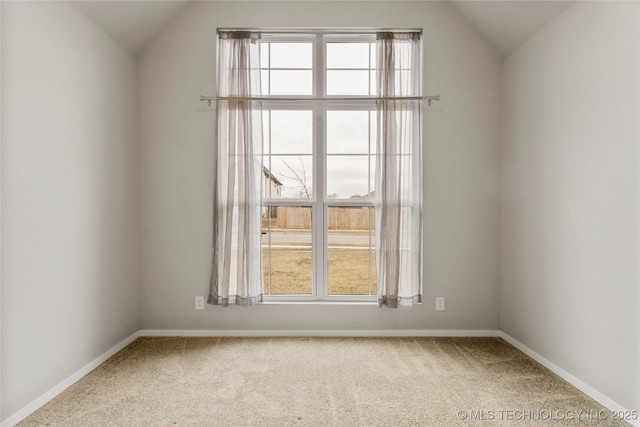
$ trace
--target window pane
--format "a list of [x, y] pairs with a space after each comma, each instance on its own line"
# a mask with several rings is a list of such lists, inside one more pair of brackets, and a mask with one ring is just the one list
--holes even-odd
[[370, 141], [371, 153], [377, 153], [377, 111], [369, 111], [370, 117]]
[[374, 68], [373, 69], [377, 68], [377, 47], [376, 43], [370, 43], [370, 68]]
[[377, 295], [377, 287], [375, 267], [375, 252], [371, 251], [367, 252], [343, 250], [345, 251], [329, 249], [328, 256], [328, 291], [329, 295]]
[[265, 154], [312, 154], [313, 150], [312, 143], [313, 133], [312, 116], [312, 112], [307, 110], [271, 110], [271, 119], [270, 123], [271, 129], [271, 146], [265, 148]]
[[369, 187], [374, 185], [369, 179], [369, 156], [358, 156], [332, 155], [327, 157], [327, 190], [328, 198], [335, 199], [371, 199], [373, 196]]
[[262, 42], [260, 46], [260, 60], [261, 68], [268, 68], [269, 66], [269, 47], [270, 43], [266, 43]]
[[269, 154], [270, 146], [269, 137], [270, 139], [270, 110], [262, 110], [262, 117], [263, 139], [263, 151], [265, 154]]
[[327, 217], [329, 245], [335, 250], [353, 250], [362, 251], [375, 249], [375, 238], [373, 232], [375, 221], [373, 207], [359, 207], [329, 206], [327, 213]]
[[370, 90], [369, 95], [375, 96], [379, 95], [377, 88], [378, 83], [377, 80], [377, 71], [371, 69], [370, 74]]
[[301, 294], [312, 294], [312, 276], [313, 268], [312, 264], [311, 233], [311, 207], [285, 206], [263, 207], [262, 247], [264, 278], [264, 291], [266, 295]]
[[350, 153], [369, 154], [369, 121], [370, 111], [327, 111], [327, 154], [346, 153]]
[[366, 70], [327, 70], [327, 95], [369, 95], [369, 72]]
[[313, 183], [312, 176], [313, 171], [312, 160], [312, 156], [264, 156], [264, 166], [270, 171], [274, 184], [269, 183], [267, 187], [274, 185], [279, 191], [271, 191], [271, 198], [284, 198], [307, 199], [312, 198]]
[[261, 196], [266, 199], [278, 198], [282, 198], [282, 183], [278, 177], [272, 173], [269, 167], [263, 164], [263, 168]]
[[265, 283], [265, 295], [271, 295], [312, 294], [312, 251], [302, 251], [282, 252], [263, 252], [263, 256]]
[[375, 199], [375, 178], [376, 168], [377, 156], [373, 155], [369, 157], [370, 165], [370, 169], [369, 174], [370, 172], [369, 189], [369, 194], [371, 199]]
[[327, 48], [326, 52], [327, 60], [327, 68], [368, 68], [369, 60], [369, 43], [327, 43]]
[[264, 95], [269, 95], [270, 93], [269, 80], [269, 71], [267, 70], [261, 70], [261, 94]]
[[271, 68], [312, 68], [312, 43], [271, 43]]
[[312, 95], [312, 70], [271, 70], [271, 95]]
[[375, 222], [373, 207], [329, 207], [327, 220], [328, 228], [328, 290], [330, 295], [376, 295], [375, 246], [375, 239], [373, 230]]

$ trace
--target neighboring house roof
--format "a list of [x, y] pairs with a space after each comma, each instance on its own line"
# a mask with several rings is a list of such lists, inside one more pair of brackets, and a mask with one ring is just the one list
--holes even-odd
[[375, 190], [365, 195], [353, 195], [349, 198], [352, 199], [375, 199]]
[[263, 171], [264, 175], [278, 185], [282, 186], [283, 185], [282, 182], [277, 179], [266, 166], [263, 166]]

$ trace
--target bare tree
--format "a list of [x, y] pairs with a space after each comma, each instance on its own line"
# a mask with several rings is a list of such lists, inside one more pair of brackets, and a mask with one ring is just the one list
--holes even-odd
[[292, 166], [283, 159], [284, 166], [288, 169], [288, 173], [279, 172], [280, 175], [296, 182], [299, 189], [299, 198], [312, 199], [312, 191], [311, 174], [307, 172], [306, 168], [301, 157], [298, 156], [299, 166]]

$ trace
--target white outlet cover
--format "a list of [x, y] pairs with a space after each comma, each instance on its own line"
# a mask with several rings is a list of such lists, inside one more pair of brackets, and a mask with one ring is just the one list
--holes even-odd
[[445, 301], [444, 297], [436, 297], [435, 304], [436, 311], [444, 311], [445, 309]]
[[195, 299], [195, 309], [198, 310], [204, 310], [204, 297], [202, 296], [196, 296]]

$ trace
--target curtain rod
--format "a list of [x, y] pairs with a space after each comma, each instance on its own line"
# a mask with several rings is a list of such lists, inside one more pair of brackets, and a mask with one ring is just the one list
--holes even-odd
[[290, 29], [282, 28], [218, 28], [217, 33], [223, 32], [242, 31], [259, 32], [269, 34], [315, 34], [319, 33], [326, 34], [362, 34], [373, 35], [378, 32], [416, 32], [422, 34], [423, 30], [419, 28], [415, 29], [411, 28], [408, 29], [382, 28], [371, 29], [363, 28], [294, 28]]
[[200, 101], [207, 101], [208, 105], [211, 106], [213, 101], [219, 100], [244, 101], [378, 101], [401, 100], [427, 100], [430, 107], [433, 101], [440, 101], [440, 95], [420, 96], [409, 96], [387, 97], [224, 97], [208, 96], [200, 95]]

